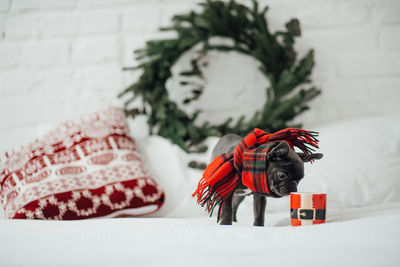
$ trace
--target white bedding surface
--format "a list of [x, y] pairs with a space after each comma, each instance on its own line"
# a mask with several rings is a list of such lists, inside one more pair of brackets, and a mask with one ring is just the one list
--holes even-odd
[[0, 258], [1, 266], [399, 266], [400, 258], [400, 202], [352, 209], [346, 209], [341, 216], [331, 217], [326, 224], [309, 226], [293, 227], [289, 225], [288, 212], [267, 213], [267, 227], [255, 227], [251, 225], [252, 218], [248, 216], [240, 218], [240, 222], [230, 226], [217, 225], [214, 218], [201, 217], [183, 218], [144, 218], [98, 219], [75, 221], [52, 221], [0, 220]]
[[[136, 139], [143, 158], [151, 173], [166, 193], [166, 202], [160, 210], [146, 218], [96, 219], [77, 221], [42, 221], [6, 220], [0, 211], [0, 266], [199, 266], [386, 266], [400, 266], [400, 143], [400, 115], [348, 122], [311, 129], [321, 131], [321, 152], [325, 154], [323, 159], [312, 165], [306, 165], [306, 176], [299, 186], [300, 191], [328, 192], [328, 199], [338, 200], [345, 208], [344, 213], [338, 217], [338, 208], [328, 204], [326, 224], [291, 228], [289, 218], [289, 198], [269, 199], [267, 204], [266, 227], [252, 227], [252, 199], [247, 197], [238, 210], [239, 223], [229, 226], [220, 226], [199, 207], [191, 196], [201, 176], [201, 171], [186, 168], [187, 162], [192, 159], [208, 162], [210, 155], [210, 150], [205, 154], [187, 154], [163, 138], [156, 136]], [[207, 142], [211, 148], [216, 142], [217, 138], [210, 138]]]

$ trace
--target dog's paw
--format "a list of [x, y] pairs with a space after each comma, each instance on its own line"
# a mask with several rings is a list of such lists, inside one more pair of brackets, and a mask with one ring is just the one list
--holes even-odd
[[253, 226], [259, 226], [263, 227], [264, 225], [264, 221], [256, 221], [258, 220], [254, 221]]
[[222, 220], [218, 223], [221, 225], [232, 225], [232, 220]]

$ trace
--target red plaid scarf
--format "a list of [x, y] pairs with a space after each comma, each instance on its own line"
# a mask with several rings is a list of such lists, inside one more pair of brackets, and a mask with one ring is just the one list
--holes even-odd
[[231, 195], [241, 179], [243, 184], [254, 192], [259, 192], [268, 195], [274, 195], [269, 188], [267, 178], [267, 154], [269, 150], [268, 142], [277, 141], [287, 141], [292, 148], [296, 146], [305, 153], [308, 154], [315, 150], [312, 147], [318, 148], [317, 132], [308, 131], [300, 129], [288, 128], [271, 134], [256, 128], [252, 132], [247, 135], [235, 149], [233, 153], [227, 154], [223, 154], [215, 158], [206, 168], [196, 190], [192, 195], [193, 197], [197, 195], [197, 202], [202, 206], [206, 206], [206, 209], [211, 216], [215, 207], [220, 204], [218, 216], [219, 221], [221, 209], [225, 200]]

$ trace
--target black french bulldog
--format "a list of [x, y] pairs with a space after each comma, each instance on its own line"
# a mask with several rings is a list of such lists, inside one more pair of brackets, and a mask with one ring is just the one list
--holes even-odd
[[[270, 142], [270, 148], [267, 157], [267, 176], [268, 184], [272, 193], [268, 196], [279, 198], [288, 195], [292, 192], [297, 192], [297, 186], [299, 182], [304, 176], [304, 163], [313, 160], [321, 159], [323, 154], [319, 153], [307, 154], [295, 152], [286, 141]], [[265, 211], [266, 205], [266, 195], [259, 193], [253, 192], [241, 183], [240, 181], [233, 193], [225, 201], [221, 210], [220, 225], [231, 225], [233, 221], [237, 221], [236, 214], [239, 205], [247, 195], [253, 194], [254, 226], [264, 226]], [[212, 153], [212, 160], [218, 156], [225, 153], [232, 153], [237, 145], [243, 140], [241, 136], [233, 134], [229, 134], [222, 137], [215, 146]]]

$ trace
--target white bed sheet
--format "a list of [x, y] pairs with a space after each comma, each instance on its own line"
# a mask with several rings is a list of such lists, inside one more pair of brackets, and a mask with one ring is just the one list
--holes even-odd
[[201, 217], [183, 218], [144, 218], [98, 219], [75, 221], [48, 221], [0, 220], [0, 266], [186, 266], [400, 266], [400, 202], [362, 208], [348, 209], [341, 216], [331, 217], [326, 224], [309, 226], [293, 227], [289, 225], [288, 212], [267, 213], [267, 227], [251, 227], [252, 218], [248, 216], [240, 218], [240, 222], [230, 226], [217, 225], [214, 218]]
[[[328, 198], [339, 200], [346, 209], [341, 216], [334, 216], [339, 212], [328, 205], [327, 224], [301, 227], [290, 227], [288, 197], [280, 199], [269, 199], [267, 206], [267, 227], [252, 227], [252, 200], [248, 197], [240, 207], [238, 213], [239, 222], [231, 226], [220, 226], [199, 207], [191, 196], [201, 176], [201, 171], [186, 168], [188, 160], [194, 159], [206, 162], [210, 159], [210, 152], [200, 155], [186, 154], [166, 140], [156, 136], [136, 140], [150, 172], [166, 192], [166, 202], [159, 211], [145, 218], [99, 219], [76, 221], [44, 221], [4, 220], [4, 215], [0, 212], [0, 245], [0, 266], [204, 266], [396, 266], [400, 266], [400, 203], [399, 198], [400, 128], [399, 117], [390, 116], [329, 126], [321, 129], [321, 150], [325, 155], [324, 159], [306, 167], [306, 178], [300, 185], [301, 192], [310, 189], [328, 193]], [[362, 157], [342, 157], [338, 150], [345, 147], [345, 155], [362, 155]], [[210, 137], [208, 144], [212, 148], [218, 139]], [[370, 128], [380, 124], [379, 132]], [[345, 139], [348, 134], [354, 138], [350, 140]]]

